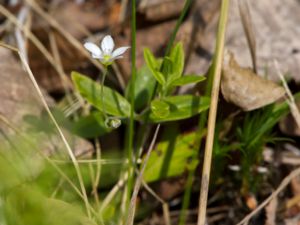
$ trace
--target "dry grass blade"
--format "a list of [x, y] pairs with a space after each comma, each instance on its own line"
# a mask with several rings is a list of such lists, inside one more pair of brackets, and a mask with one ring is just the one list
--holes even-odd
[[211, 100], [208, 119], [208, 128], [206, 141], [205, 146], [205, 151], [203, 167], [202, 174], [202, 178], [200, 190], [199, 206], [198, 217], [197, 225], [204, 225], [205, 223], [208, 192], [211, 166], [212, 154], [214, 139], [215, 127], [217, 112], [219, 92], [220, 87], [221, 75], [221, 69], [223, 57], [224, 46], [227, 21], [228, 16], [229, 0], [223, 0], [221, 7], [221, 12], [218, 31], [217, 42], [214, 64], [213, 84], [212, 89], [211, 96]]
[[152, 188], [143, 180], [142, 183], [144, 188], [155, 198], [162, 204], [163, 214], [164, 219], [165, 223], [165, 225], [171, 225], [170, 214], [168, 203], [166, 202], [156, 194]]
[[126, 172], [119, 180], [117, 184], [113, 187], [105, 198], [102, 202], [101, 206], [99, 212], [100, 210], [100, 214], [102, 214], [104, 209], [107, 207], [117, 193], [124, 185], [128, 178], [128, 173]]
[[124, 23], [126, 16], [127, 9], [128, 5], [128, 0], [122, 0], [121, 6], [121, 10], [119, 18], [119, 21], [122, 23]]
[[0, 13], [2, 14], [10, 21], [21, 30], [22, 30], [24, 34], [37, 48], [42, 53], [49, 63], [50, 63], [60, 76], [65, 77], [67, 77], [58, 65], [55, 60], [52, 56], [44, 46], [39, 40], [30, 30], [25, 27], [19, 22], [17, 18], [1, 5], [0, 6]]
[[247, 40], [251, 56], [253, 66], [253, 70], [256, 74], [257, 72], [256, 53], [256, 41], [254, 33], [254, 28], [252, 23], [251, 16], [247, 0], [238, 0], [239, 10], [243, 27]]
[[158, 133], [160, 128], [160, 124], [158, 125], [157, 126], [155, 132], [149, 147], [148, 149], [143, 163], [139, 174], [136, 180], [136, 181], [131, 199], [127, 217], [125, 225], [133, 225], [135, 213], [136, 205], [136, 201], [139, 190], [143, 180], [143, 174], [144, 172], [151, 153], [157, 138]]
[[70, 81], [65, 74], [63, 68], [61, 61], [61, 59], [57, 44], [55, 37], [53, 32], [51, 31], [49, 35], [50, 46], [57, 66], [60, 72], [58, 73], [63, 85], [64, 90], [66, 94], [67, 101], [68, 101], [70, 105], [72, 102], [71, 94], [69, 88], [70, 87], [72, 87], [72, 85]]
[[61, 35], [67, 40], [78, 50], [92, 62], [96, 67], [102, 71], [103, 71], [103, 68], [101, 64], [95, 60], [93, 60], [90, 56], [90, 54], [86, 51], [81, 43], [69, 33], [65, 31], [65, 29], [52, 17], [47, 13], [33, 0], [25, 0], [28, 5], [39, 15], [45, 20], [55, 29], [60, 32]]
[[82, 174], [81, 174], [79, 165], [73, 152], [64, 135], [57, 122], [49, 108], [47, 103], [38, 85], [30, 68], [24, 56], [20, 53], [18, 49], [11, 47], [7, 45], [3, 44], [0, 43], [0, 46], [2, 46], [11, 50], [17, 52], [26, 71], [39, 97], [49, 116], [51, 120], [54, 124], [64, 144], [73, 163], [77, 174], [81, 189], [82, 195], [84, 196], [84, 200], [88, 216], [91, 217], [91, 213], [89, 205], [90, 205], [88, 199], [83, 181], [83, 179]]
[[[50, 159], [49, 157], [37, 149], [38, 154], [39, 154], [56, 170], [59, 174], [74, 190], [84, 201], [84, 196], [68, 176], [61, 170], [59, 166], [57, 166], [55, 160]], [[11, 129], [18, 135], [21, 137], [23, 137], [28, 143], [32, 145], [33, 148], [37, 148], [36, 147], [28, 137], [23, 134], [18, 128], [7, 119], [4, 115], [0, 114], [0, 122], [1, 122]], [[17, 49], [13, 49], [9, 46], [4, 45], [1, 43], [0, 42], [0, 46], [4, 46], [14, 51]], [[90, 205], [91, 211], [93, 211], [93, 210]]]
[[300, 128], [300, 115], [299, 111], [295, 102], [295, 100], [291, 92], [283, 75], [280, 69], [277, 61], [274, 61], [274, 64], [277, 71], [277, 74], [280, 78], [287, 94], [288, 98], [287, 102], [288, 102], [292, 115], [296, 122], [298, 127]]

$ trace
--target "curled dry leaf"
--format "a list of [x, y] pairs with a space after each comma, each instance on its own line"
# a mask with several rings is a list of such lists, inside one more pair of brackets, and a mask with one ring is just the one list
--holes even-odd
[[264, 106], [272, 103], [284, 96], [285, 92], [284, 88], [273, 82], [265, 79], [257, 75], [249, 68], [241, 68], [234, 58], [233, 54], [229, 52], [225, 52], [222, 73], [221, 89], [223, 95], [226, 100], [240, 107], [245, 111], [250, 111]]

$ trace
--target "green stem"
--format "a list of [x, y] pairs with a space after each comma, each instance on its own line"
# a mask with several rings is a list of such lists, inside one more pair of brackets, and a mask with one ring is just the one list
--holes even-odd
[[[191, 195], [192, 191], [192, 187], [195, 175], [196, 169], [196, 167], [189, 171], [187, 185], [184, 194], [183, 203], [180, 214], [180, 220], [179, 225], [183, 225], [185, 224], [186, 216], [186, 211], [188, 208], [190, 204]], [[202, 133], [207, 121], [208, 112], [206, 111], [200, 115], [197, 131], [196, 138], [194, 142], [195, 143], [195, 147], [198, 151], [198, 156], [199, 154], [201, 145], [202, 137]], [[217, 54], [215, 54], [213, 61], [213, 62], [208, 73], [208, 78], [205, 92], [205, 96], [210, 96], [212, 89], [212, 85], [214, 77], [214, 75], [216, 71], [216, 60]], [[220, 24], [219, 31], [216, 42], [216, 52], [220, 52], [220, 40], [225, 31], [226, 17], [226, 13], [227, 9], [226, 9], [223, 4], [222, 11], [222, 16], [220, 19]]]
[[106, 76], [108, 72], [108, 70], [107, 66], [104, 66], [104, 70], [101, 81], [101, 102], [103, 110], [104, 117], [104, 121], [106, 121], [108, 117], [106, 113], [104, 102], [104, 84]]
[[[195, 176], [195, 174], [197, 167], [193, 167], [188, 173], [188, 177], [184, 194], [182, 207], [180, 212], [179, 225], [183, 225], [185, 224], [186, 216], [186, 212], [189, 207], [192, 192], [192, 188]], [[191, 161], [196, 160], [199, 155], [200, 149], [201, 148], [203, 131], [205, 127], [207, 121], [208, 111], [204, 111], [206, 112], [201, 113], [199, 117], [199, 120], [197, 129], [194, 142], [195, 150], [198, 150], [197, 155], [196, 153]], [[204, 96], [209, 97], [211, 92], [214, 68], [213, 64], [208, 73], [208, 77]]]
[[[134, 98], [132, 97], [131, 100], [131, 114], [128, 135], [126, 139], [128, 140], [127, 149], [128, 158], [129, 162], [128, 170], [129, 178], [128, 176], [127, 188], [128, 198], [130, 198], [133, 186], [133, 176], [131, 176], [132, 171], [134, 171], [130, 169], [134, 167], [133, 156], [132, 144], [133, 140], [133, 128]], [[131, 23], [132, 35], [132, 44], [131, 48], [132, 52], [132, 80], [131, 84], [136, 84], [135, 83], [136, 75], [136, 69], [135, 65], [136, 59], [136, 7], [136, 1], [132, 0], [132, 19]], [[184, 7], [173, 31], [165, 52], [165, 57], [169, 54], [172, 47], [174, 43], [176, 36], [185, 16], [186, 16], [188, 10], [193, 0], [186, 0]], [[148, 119], [146, 117], [145, 122], [142, 126], [140, 136], [141, 140], [144, 140], [144, 136], [146, 132], [148, 124]], [[133, 96], [134, 96], [134, 85], [130, 86], [130, 96]], [[158, 89], [156, 84], [155, 90], [151, 99], [153, 99], [156, 94]], [[143, 142], [139, 141], [137, 147], [140, 148]], [[160, 69], [162, 72], [163, 64]]]
[[[193, 181], [194, 183], [195, 173], [197, 168], [195, 165], [193, 168], [189, 170], [188, 175], [188, 177], [184, 194], [182, 207], [180, 212], [179, 225], [184, 225], [186, 220], [186, 213], [188, 208], [189, 208], [192, 191]], [[193, 158], [192, 157], [192, 161], [196, 160], [199, 154], [201, 145], [203, 129], [204, 129], [207, 119], [207, 111], [206, 111], [202, 113], [201, 114], [199, 119], [198, 128], [196, 132], [194, 143], [195, 143], [195, 148], [198, 152], [198, 154], [195, 154]]]
[[194, 0], [186, 0], [185, 3], [184, 7], [181, 13], [179, 18], [178, 19], [174, 30], [173, 31], [169, 41], [165, 52], [165, 56], [169, 55], [170, 52], [174, 42], [179, 29], [182, 23], [185, 16], [186, 16], [187, 12], [190, 7], [190, 6], [193, 1]]
[[133, 173], [135, 165], [134, 160], [133, 142], [134, 136], [134, 115], [135, 101], [134, 103], [135, 98], [134, 97], [135, 91], [136, 71], [136, 0], [132, 0], [132, 4], [131, 27], [131, 61], [132, 85], [130, 86], [131, 106], [130, 117], [129, 124], [127, 132], [127, 141], [128, 139], [127, 148], [127, 156], [129, 164], [128, 165], [128, 171], [127, 192], [127, 204], [125, 205], [129, 205], [133, 186], [134, 180], [134, 173]]

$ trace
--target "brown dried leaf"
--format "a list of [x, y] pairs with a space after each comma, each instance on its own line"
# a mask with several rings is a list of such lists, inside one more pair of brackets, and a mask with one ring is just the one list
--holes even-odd
[[255, 74], [252, 70], [248, 68], [244, 68], [240, 67], [234, 58], [233, 54], [228, 52], [229, 53], [225, 53], [223, 66], [222, 73], [221, 90], [223, 95], [226, 100], [240, 107], [245, 111], [250, 111], [264, 106], [272, 103], [284, 96], [285, 92], [284, 88], [271, 81], [265, 79]]

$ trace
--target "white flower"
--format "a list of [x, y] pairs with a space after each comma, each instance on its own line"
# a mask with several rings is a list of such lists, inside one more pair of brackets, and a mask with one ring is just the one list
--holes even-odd
[[101, 47], [99, 47], [95, 44], [90, 42], [85, 43], [84, 46], [92, 55], [93, 58], [98, 59], [106, 66], [110, 65], [116, 59], [123, 58], [122, 54], [124, 54], [127, 49], [131, 47], [129, 47], [127, 46], [118, 48], [113, 51], [114, 47], [114, 42], [111, 36], [109, 35], [108, 35], [104, 37], [101, 43]]

